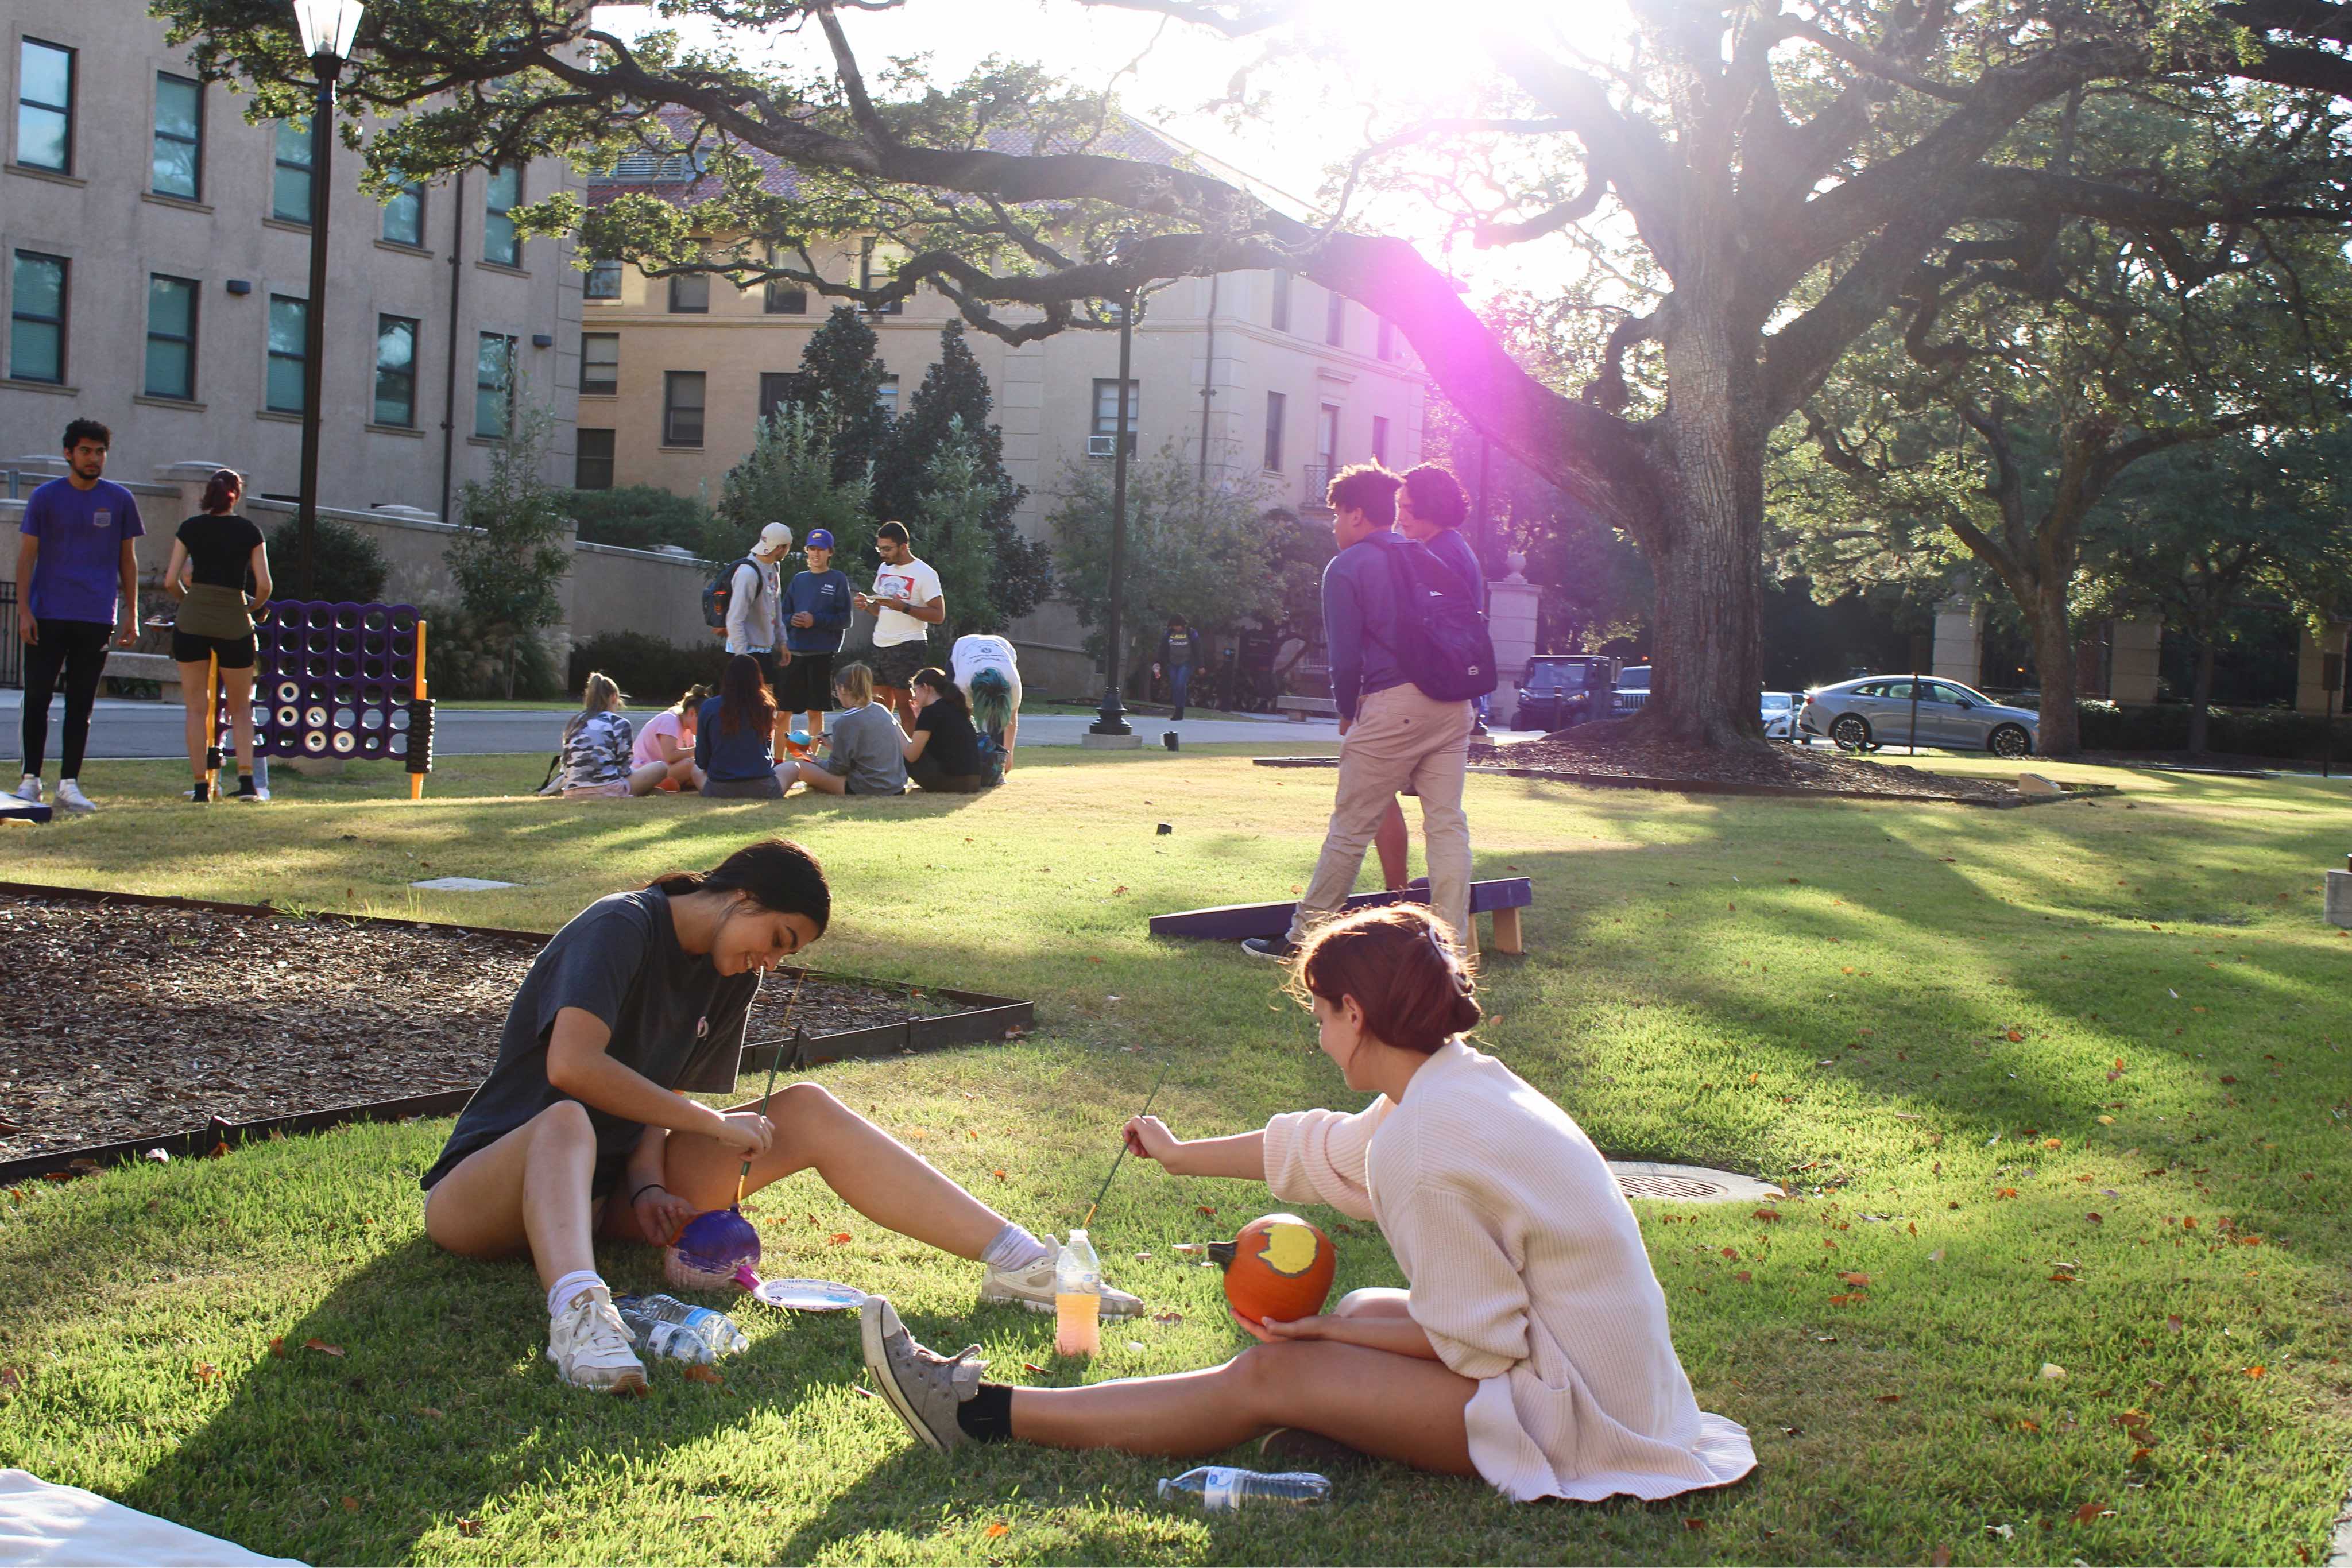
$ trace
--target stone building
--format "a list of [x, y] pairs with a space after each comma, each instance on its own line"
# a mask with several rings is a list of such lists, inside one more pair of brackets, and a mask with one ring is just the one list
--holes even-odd
[[[142, 5], [80, 0], [10, 0], [0, 64], [7, 116], [0, 133], [0, 458], [38, 478], [70, 418], [96, 417], [115, 431], [110, 476], [142, 481], [179, 464], [225, 465], [247, 473], [254, 495], [290, 497], [298, 490], [312, 188], [306, 126], [246, 122], [247, 99], [204, 83]], [[339, 146], [329, 183], [331, 248], [322, 394], [320, 504], [355, 510], [396, 507], [445, 517], [459, 486], [485, 474], [517, 394], [552, 408], [558, 434], [550, 477], [570, 482], [581, 282], [564, 240], [517, 238], [508, 211], [577, 179], [560, 161], [462, 175], [416, 188], [386, 205], [359, 189], [357, 155]]]
[[[1135, 453], [1172, 449], [1214, 476], [1263, 476], [1276, 504], [1300, 516], [1323, 516], [1322, 489], [1335, 468], [1376, 458], [1400, 468], [1420, 461], [1426, 378], [1400, 335], [1360, 306], [1285, 273], [1260, 271], [1177, 280], [1151, 294], [1133, 337], [1130, 424]], [[592, 271], [583, 306], [577, 481], [582, 486], [645, 485], [716, 499], [725, 473], [751, 449], [758, 420], [782, 398], [808, 340], [834, 305], [819, 293], [777, 285], [739, 289], [725, 278], [650, 278], [617, 263]], [[1118, 340], [1115, 332], [1070, 330], [1016, 348], [979, 331], [967, 338], [988, 374], [1009, 474], [1030, 492], [1015, 521], [1029, 537], [1040, 537], [1071, 464], [1110, 463], [1116, 444]], [[893, 310], [870, 315], [891, 380], [882, 396], [894, 406], [919, 386], [953, 306], [927, 287]], [[1053, 602], [1013, 628], [1031, 688], [1076, 694], [1099, 685], [1069, 607]], [[686, 159], [643, 158], [591, 182], [591, 199], [625, 190], [648, 192], [689, 208], [710, 188]], [[820, 253], [825, 276], [874, 277], [889, 265], [871, 246], [844, 245]], [[1129, 121], [1118, 151], [1172, 162], [1187, 150]], [[788, 185], [791, 171], [776, 167], [770, 181]], [[872, 563], [841, 563], [854, 575]]]

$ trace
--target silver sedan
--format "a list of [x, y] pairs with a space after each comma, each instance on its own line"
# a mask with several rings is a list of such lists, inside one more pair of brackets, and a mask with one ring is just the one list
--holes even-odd
[[1996, 704], [1976, 690], [1949, 679], [1906, 676], [1869, 676], [1809, 691], [1797, 719], [1801, 732], [1825, 737], [1844, 749], [1860, 750], [1888, 745], [1923, 745], [1951, 749], [1987, 750], [2003, 758], [2021, 758], [2037, 751], [2039, 715], [2032, 710]]

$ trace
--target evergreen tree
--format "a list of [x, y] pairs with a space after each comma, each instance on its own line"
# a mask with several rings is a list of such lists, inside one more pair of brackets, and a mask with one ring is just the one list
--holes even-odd
[[874, 522], [870, 507], [870, 481], [862, 465], [852, 480], [837, 479], [840, 465], [830, 434], [830, 402], [821, 400], [814, 405], [785, 403], [760, 423], [752, 450], [727, 473], [704, 553], [712, 559], [726, 560], [746, 554], [765, 523], [782, 520], [793, 528], [797, 545], [815, 528], [831, 529], [835, 540], [835, 565], [855, 576], [861, 564], [873, 560]]
[[932, 465], [951, 444], [966, 444], [977, 466], [978, 521], [990, 538], [987, 595], [1000, 622], [1027, 613], [1045, 599], [1052, 585], [1049, 548], [1021, 537], [1013, 519], [1027, 492], [1010, 478], [1003, 465], [1003, 430], [992, 422], [992, 400], [984, 370], [967, 341], [963, 321], [951, 318], [941, 329], [939, 355], [892, 430], [890, 458], [876, 470], [876, 516], [923, 519], [936, 532], [945, 522], [925, 512]]
[[806, 344], [793, 402], [813, 411], [823, 407], [835, 483], [848, 485], [871, 479], [890, 455], [893, 421], [878, 397], [887, 373], [877, 354], [877, 336], [856, 308], [840, 305]]
[[950, 421], [944, 440], [933, 450], [919, 479], [915, 540], [918, 554], [938, 572], [948, 613], [944, 628], [947, 643], [966, 633], [1001, 632], [1008, 617], [994, 598], [992, 580], [999, 554], [986, 518], [998, 496], [987, 458], [987, 443], [956, 418]]

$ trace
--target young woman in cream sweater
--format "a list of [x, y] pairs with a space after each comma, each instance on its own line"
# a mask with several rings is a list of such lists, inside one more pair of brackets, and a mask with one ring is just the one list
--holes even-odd
[[1503, 1065], [1463, 1042], [1481, 1015], [1443, 924], [1418, 904], [1365, 910], [1322, 928], [1300, 952], [1295, 979], [1348, 1086], [1380, 1096], [1353, 1115], [1321, 1109], [1277, 1115], [1262, 1131], [1185, 1142], [1150, 1116], [1128, 1124], [1129, 1147], [1178, 1174], [1265, 1179], [1280, 1200], [1323, 1203], [1382, 1227], [1410, 1288], [1353, 1291], [1325, 1316], [1242, 1327], [1263, 1343], [1218, 1368], [1057, 1390], [982, 1383], [975, 1347], [944, 1359], [911, 1341], [887, 1300], [871, 1298], [864, 1310], [865, 1358], [887, 1397], [917, 1437], [942, 1452], [969, 1440], [1004, 1440], [1177, 1456], [1209, 1455], [1286, 1427], [1430, 1471], [1482, 1478], [1512, 1500], [1660, 1498], [1738, 1480], [1756, 1462], [1744, 1428], [1698, 1409], [1670, 1339], [1664, 1297], [1650, 1266], [1636, 1220], [1598, 1151], [1567, 1113]]

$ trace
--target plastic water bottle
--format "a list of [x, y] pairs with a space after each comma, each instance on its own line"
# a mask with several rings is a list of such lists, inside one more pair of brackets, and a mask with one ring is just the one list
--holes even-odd
[[1055, 1269], [1056, 1354], [1087, 1357], [1098, 1352], [1102, 1281], [1101, 1267], [1085, 1229], [1072, 1229], [1057, 1256]]
[[614, 1304], [632, 1335], [634, 1347], [640, 1356], [660, 1357], [692, 1364], [709, 1364], [720, 1356], [747, 1349], [750, 1340], [726, 1314], [687, 1303], [663, 1293], [643, 1298], [633, 1294], [615, 1297]]
[[1157, 1492], [1160, 1500], [1194, 1499], [1205, 1512], [1232, 1512], [1249, 1501], [1270, 1501], [1301, 1505], [1319, 1504], [1328, 1499], [1331, 1485], [1327, 1477], [1312, 1472], [1264, 1473], [1234, 1467], [1204, 1466], [1158, 1482]]

